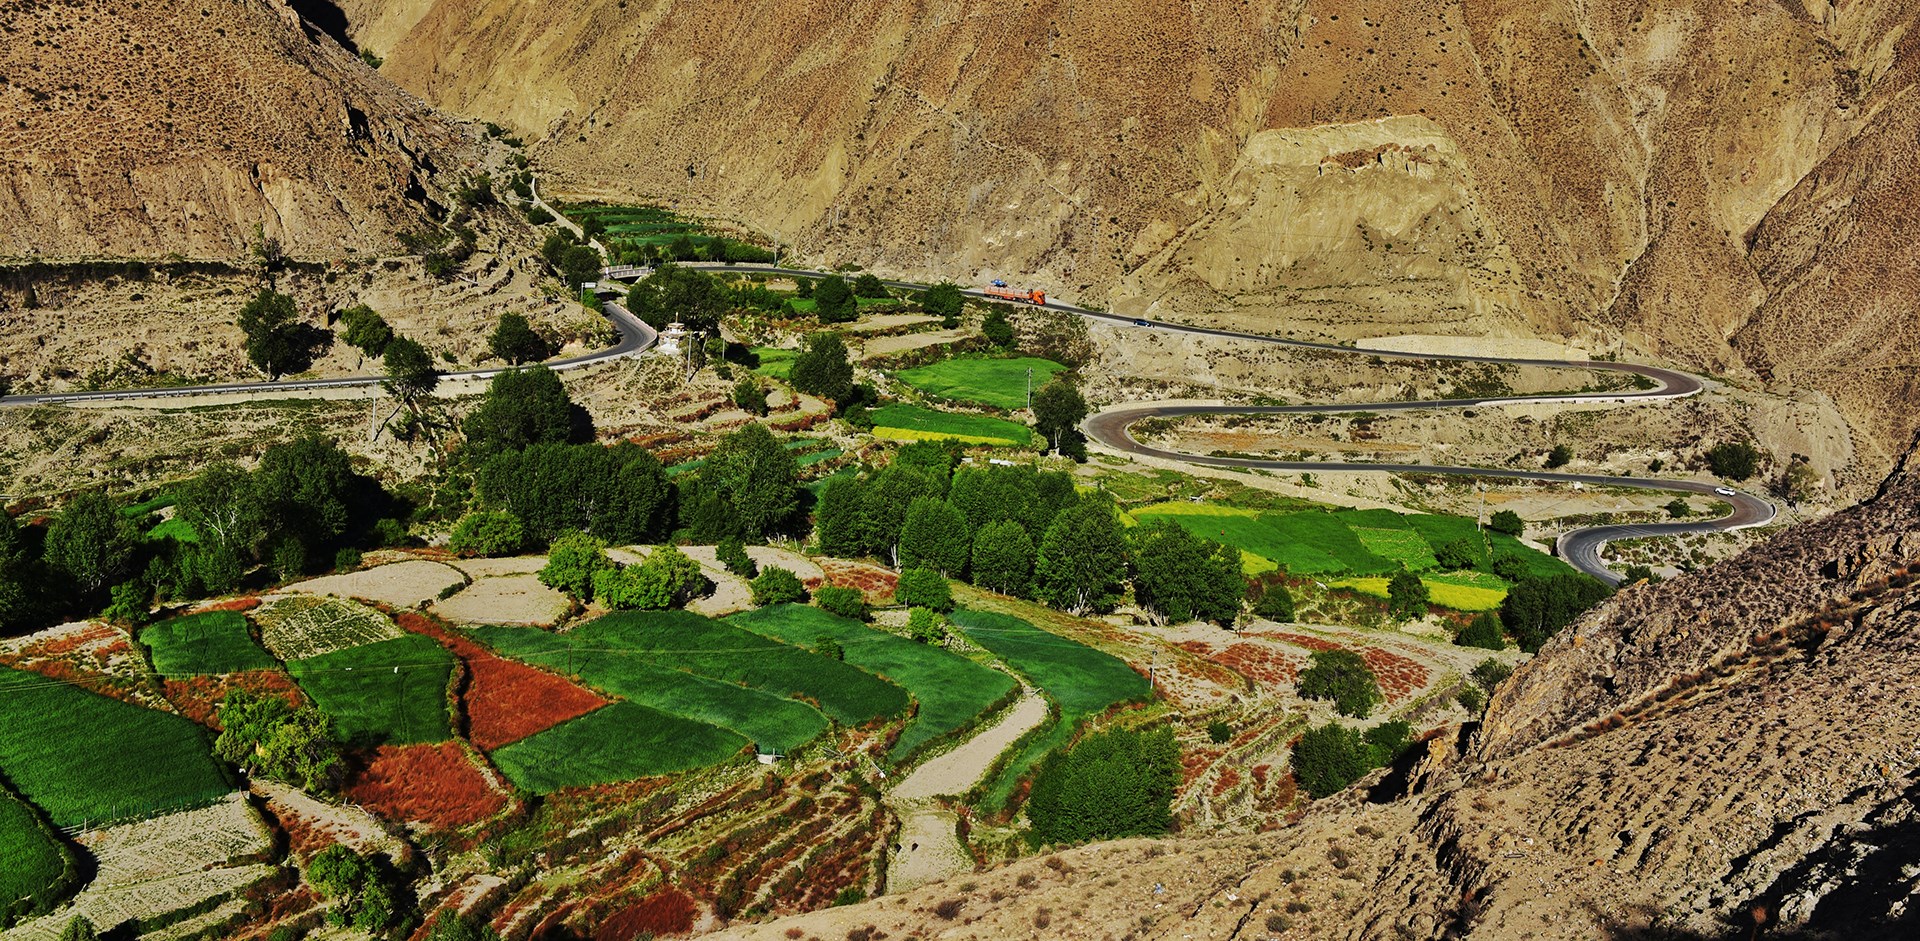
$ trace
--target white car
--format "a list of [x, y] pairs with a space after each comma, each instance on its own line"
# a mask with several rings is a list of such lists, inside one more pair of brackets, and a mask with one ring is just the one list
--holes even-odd
[[1736, 496], [1736, 491], [1730, 488], [1724, 487], [1717, 487], [1713, 489], [1716, 494], [1724, 496]]

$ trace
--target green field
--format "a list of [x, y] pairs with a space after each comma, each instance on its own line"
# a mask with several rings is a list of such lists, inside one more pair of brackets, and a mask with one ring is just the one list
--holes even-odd
[[748, 743], [734, 732], [629, 702], [616, 702], [500, 748], [490, 755], [497, 767], [518, 786], [535, 793], [548, 793], [562, 788], [616, 782], [716, 765], [739, 753]]
[[898, 375], [902, 381], [929, 394], [953, 400], [976, 402], [1008, 409], [1026, 408], [1030, 369], [1032, 389], [1038, 389], [1066, 366], [1049, 360], [1033, 357], [1001, 358], [961, 357], [901, 371]]
[[1047, 753], [1069, 741], [1081, 720], [1101, 714], [1115, 704], [1144, 699], [1152, 694], [1147, 680], [1118, 658], [1007, 615], [962, 609], [954, 611], [953, 621], [969, 639], [996, 654], [1043, 691], [1058, 705], [1061, 714], [1036, 735], [986, 784], [982, 805], [991, 812], [1005, 807], [1021, 777]]
[[932, 647], [803, 605], [787, 604], [740, 613], [727, 618], [729, 623], [788, 644], [811, 647], [824, 636], [841, 645], [847, 663], [903, 686], [919, 701], [918, 712], [901, 733], [890, 754], [896, 760], [909, 756], [918, 745], [963, 728], [1016, 687], [1015, 681], [1007, 675], [937, 647]]
[[231, 791], [231, 782], [210, 754], [209, 742], [201, 728], [183, 717], [120, 702], [38, 674], [0, 667], [0, 702], [0, 771], [21, 796], [42, 808], [56, 826], [71, 826], [205, 804]]
[[41, 821], [30, 807], [0, 787], [0, 927], [6, 926], [6, 911], [18, 900], [33, 900], [30, 908], [43, 910], [75, 887], [62, 884], [71, 880], [75, 862], [71, 853]]
[[216, 611], [176, 618], [153, 625], [141, 631], [138, 639], [150, 649], [153, 667], [160, 675], [177, 678], [202, 674], [221, 674], [263, 669], [277, 669], [280, 663], [252, 638], [246, 618], [238, 612]]
[[760, 375], [785, 381], [789, 379], [794, 361], [797, 357], [799, 350], [773, 347], [756, 347], [751, 350], [757, 358], [757, 364], [752, 371]]
[[1015, 422], [988, 416], [943, 412], [921, 407], [895, 403], [870, 411], [869, 416], [875, 425], [874, 436], [904, 440], [953, 438], [967, 443], [1001, 444], [1023, 446], [1031, 442], [1031, 432], [1026, 426]]
[[184, 544], [194, 544], [198, 542], [198, 533], [187, 521], [178, 517], [174, 517], [160, 522], [147, 531], [147, 538], [151, 540], [171, 539]]
[[593, 649], [577, 652], [574, 633], [560, 635], [534, 628], [481, 627], [472, 630], [472, 634], [502, 653], [524, 661], [577, 675], [588, 685], [599, 690], [672, 715], [731, 730], [762, 748], [788, 751], [824, 733], [830, 725], [824, 714], [803, 702], [761, 690], [715, 680], [659, 663], [653, 652], [617, 649], [611, 644], [599, 642], [581, 644]]
[[340, 737], [350, 742], [385, 744], [437, 743], [452, 737], [446, 693], [455, 657], [440, 644], [422, 635], [408, 635], [288, 663], [288, 668], [302, 688], [322, 710], [334, 717]]

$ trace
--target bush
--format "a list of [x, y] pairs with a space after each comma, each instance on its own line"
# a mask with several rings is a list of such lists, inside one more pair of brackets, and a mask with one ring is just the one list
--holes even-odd
[[1208, 740], [1214, 744], [1224, 744], [1232, 738], [1232, 727], [1225, 722], [1216, 720], [1209, 723], [1206, 729]]
[[1492, 650], [1501, 650], [1505, 648], [1504, 629], [1497, 613], [1490, 611], [1477, 615], [1470, 624], [1455, 634], [1454, 641], [1457, 645]]
[[1341, 791], [1371, 770], [1369, 749], [1360, 732], [1333, 723], [1308, 730], [1293, 746], [1291, 761], [1292, 770], [1301, 787], [1313, 798], [1319, 799]]
[[1709, 449], [1706, 455], [1710, 470], [1718, 477], [1735, 481], [1744, 481], [1753, 476], [1758, 470], [1763, 453], [1747, 442], [1724, 442]]
[[860, 591], [853, 588], [827, 585], [816, 589], [813, 594], [813, 604], [828, 613], [851, 619], [865, 621], [869, 615], [869, 609]]
[[1392, 764], [1407, 750], [1411, 743], [1411, 726], [1403, 720], [1392, 720], [1370, 728], [1362, 736], [1368, 748], [1369, 764], [1375, 767], [1382, 767]]
[[475, 511], [465, 515], [456, 523], [447, 545], [451, 551], [461, 554], [488, 557], [510, 555], [519, 551], [526, 543], [524, 528], [516, 517], [501, 511]]
[[351, 547], [344, 547], [335, 552], [334, 563], [334, 570], [340, 572], [348, 572], [359, 568], [363, 561], [362, 553], [358, 549]]
[[1500, 609], [1501, 620], [1524, 651], [1536, 652], [1547, 639], [1564, 628], [1582, 613], [1610, 595], [1612, 588], [1584, 574], [1565, 573], [1548, 577], [1529, 577], [1516, 582], [1511, 588]]
[[853, 294], [857, 297], [874, 299], [889, 297], [886, 287], [877, 276], [869, 272], [858, 275], [854, 281], [852, 287]]
[[1440, 569], [1453, 571], [1479, 568], [1487, 562], [1485, 547], [1478, 539], [1471, 537], [1463, 537], [1444, 544], [1435, 552]]
[[1550, 450], [1544, 465], [1549, 469], [1556, 469], [1569, 464], [1573, 456], [1570, 448], [1564, 444], [1557, 444]]
[[1470, 673], [1471, 678], [1488, 693], [1492, 692], [1514, 672], [1512, 667], [1494, 658], [1487, 658], [1477, 665]]
[[742, 541], [736, 538], [729, 537], [720, 541], [716, 547], [716, 559], [732, 574], [749, 579], [755, 578], [760, 573], [757, 564], [746, 552]]
[[1678, 519], [1693, 516], [1693, 509], [1684, 497], [1676, 497], [1663, 506], [1671, 518]]
[[1488, 528], [1494, 532], [1518, 538], [1523, 535], [1525, 527], [1524, 521], [1518, 514], [1510, 510], [1502, 510], [1494, 513], [1489, 520]]
[[709, 584], [697, 562], [675, 547], [669, 545], [653, 550], [641, 564], [594, 571], [593, 580], [594, 597], [609, 608], [659, 610], [683, 605], [690, 599], [706, 592]]
[[[749, 374], [741, 377], [734, 387], [732, 398], [735, 405], [753, 416], [765, 416], [768, 412], [767, 393], [756, 376]], [[725, 368], [723, 363], [719, 368]]]
[[539, 580], [544, 584], [564, 592], [581, 601], [592, 601], [597, 573], [614, 569], [614, 565], [605, 553], [606, 543], [598, 538], [577, 532], [568, 532], [554, 540], [549, 550], [547, 563], [538, 574]]
[[896, 604], [944, 612], [952, 610], [954, 604], [947, 579], [938, 572], [927, 568], [910, 568], [900, 574], [895, 590], [894, 600]]
[[1456, 698], [1460, 705], [1470, 714], [1478, 715], [1486, 703], [1486, 694], [1477, 686], [1469, 684], [1461, 687], [1456, 694]]
[[1115, 729], [1091, 734], [1068, 749], [1052, 752], [1040, 765], [1035, 774], [1027, 811], [1032, 823], [1029, 840], [1034, 846], [1167, 833], [1171, 826], [1170, 801], [1179, 778], [1179, 752], [1169, 728], [1151, 730]]
[[1001, 349], [1011, 349], [1015, 339], [1015, 332], [1004, 312], [996, 305], [988, 311], [982, 322], [982, 334], [986, 340]]
[[798, 602], [805, 602], [807, 595], [803, 583], [792, 571], [779, 567], [770, 567], [764, 570], [750, 582], [753, 604], [763, 607], [774, 604]]
[[1388, 585], [1389, 605], [1389, 615], [1400, 620], [1416, 620], [1427, 615], [1429, 600], [1428, 589], [1421, 579], [1409, 572], [1403, 570], [1393, 576]]
[[1357, 718], [1364, 717], [1384, 699], [1376, 679], [1359, 654], [1349, 650], [1336, 649], [1314, 652], [1310, 657], [1310, 666], [1298, 677], [1298, 691], [1302, 698], [1333, 701], [1339, 713]]
[[946, 621], [937, 613], [925, 607], [916, 607], [911, 610], [907, 625], [907, 635], [916, 641], [927, 644], [940, 644], [945, 642], [948, 632]]
[[1256, 617], [1277, 622], [1291, 622], [1295, 616], [1295, 603], [1288, 589], [1282, 584], [1273, 584], [1266, 588], [1255, 605], [1253, 613]]

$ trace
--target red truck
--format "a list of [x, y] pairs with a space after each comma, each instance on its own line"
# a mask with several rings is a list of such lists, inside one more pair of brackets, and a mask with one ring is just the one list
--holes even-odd
[[1027, 302], [1041, 307], [1047, 303], [1046, 293], [1040, 289], [1026, 290], [1011, 288], [1001, 284], [984, 288], [982, 293], [989, 297], [1010, 301]]

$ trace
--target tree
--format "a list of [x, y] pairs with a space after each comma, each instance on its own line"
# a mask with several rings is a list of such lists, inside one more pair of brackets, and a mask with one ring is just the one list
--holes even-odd
[[1745, 481], [1757, 473], [1763, 454], [1748, 442], [1724, 442], [1711, 447], [1706, 454], [1709, 467], [1715, 476], [1734, 481]]
[[1307, 730], [1293, 747], [1291, 758], [1292, 771], [1302, 787], [1313, 799], [1320, 799], [1343, 790], [1370, 771], [1369, 751], [1360, 732], [1333, 723]]
[[1500, 510], [1491, 515], [1487, 528], [1494, 532], [1518, 538], [1524, 534], [1525, 523], [1518, 514], [1510, 510]]
[[444, 909], [430, 925], [425, 941], [500, 941], [500, 935], [483, 920]]
[[758, 564], [748, 555], [742, 542], [737, 538], [729, 537], [719, 541], [716, 547], [716, 559], [732, 574], [745, 578], [752, 579], [758, 575]]
[[1020, 524], [1012, 520], [1000, 520], [983, 525], [974, 535], [970, 570], [974, 584], [1003, 594], [1023, 596], [1030, 590], [1035, 551], [1032, 539]]
[[1663, 506], [1670, 518], [1678, 519], [1688, 517], [1693, 514], [1693, 509], [1684, 497], [1675, 497]]
[[725, 496], [745, 534], [760, 537], [783, 531], [792, 523], [799, 507], [798, 466], [795, 457], [762, 424], [752, 423], [726, 435], [709, 455], [697, 473], [703, 485]]
[[1039, 596], [1053, 606], [1077, 614], [1110, 611], [1120, 598], [1127, 561], [1124, 540], [1113, 506], [1103, 501], [1089, 500], [1061, 512], [1047, 529], [1039, 545], [1036, 564], [1036, 588]]
[[964, 450], [964, 446], [953, 440], [925, 440], [905, 443], [896, 450], [893, 456], [892, 465], [917, 470], [940, 488], [939, 496], [943, 498], [953, 472]]
[[900, 466], [889, 466], [878, 471], [864, 481], [857, 525], [857, 553], [885, 558], [896, 567], [900, 564], [899, 545], [907, 517], [914, 502], [922, 498], [938, 499], [940, 486], [918, 470]]
[[1035, 846], [1163, 834], [1172, 827], [1170, 802], [1179, 780], [1179, 750], [1168, 727], [1149, 730], [1113, 729], [1090, 734], [1069, 748], [1050, 753], [1036, 770], [1026, 811], [1032, 823], [1028, 841]]
[[140, 536], [133, 524], [121, 514], [115, 501], [101, 493], [88, 493], [75, 498], [48, 528], [43, 549], [43, 558], [56, 571], [65, 576], [84, 598], [95, 599], [106, 586], [119, 582], [129, 573]]
[[970, 554], [971, 536], [965, 516], [943, 499], [924, 495], [914, 500], [909, 506], [899, 537], [898, 565], [903, 568], [923, 567], [947, 575], [958, 577], [964, 570]]
[[604, 260], [599, 252], [587, 245], [573, 245], [566, 248], [560, 255], [557, 271], [570, 294], [581, 292], [584, 284], [598, 281]]
[[822, 610], [835, 615], [855, 620], [866, 620], [869, 614], [868, 607], [860, 591], [854, 588], [827, 585], [817, 588], [813, 593], [812, 602]]
[[801, 580], [792, 571], [779, 567], [768, 567], [751, 580], [752, 602], [759, 607], [782, 603], [803, 602], [808, 598]]
[[1297, 685], [1298, 691], [1303, 698], [1332, 701], [1340, 714], [1363, 719], [1383, 698], [1375, 676], [1359, 654], [1345, 648], [1312, 652], [1309, 667], [1300, 674]]
[[936, 611], [923, 607], [915, 607], [910, 610], [907, 626], [907, 635], [912, 639], [921, 643], [932, 645], [943, 644], [947, 638], [948, 632], [946, 621]]
[[516, 366], [545, 359], [553, 353], [553, 346], [548, 340], [533, 328], [526, 316], [516, 313], [508, 312], [502, 314], [489, 338], [489, 351], [493, 357], [498, 358]]
[[1229, 625], [1238, 614], [1245, 587], [1238, 550], [1195, 537], [1188, 530], [1165, 518], [1157, 518], [1131, 531], [1129, 542], [1136, 602], [1159, 623], [1183, 623], [1199, 619]]
[[1076, 386], [1061, 374], [1057, 375], [1033, 395], [1032, 408], [1036, 429], [1058, 450], [1064, 435], [1077, 430], [1077, 425], [1088, 415], [1088, 406]]
[[797, 391], [819, 396], [839, 404], [847, 403], [853, 398], [853, 370], [844, 341], [836, 333], [820, 332], [810, 336], [791, 366], [790, 380]]
[[386, 377], [381, 384], [385, 390], [410, 406], [417, 397], [431, 393], [437, 386], [441, 375], [432, 357], [421, 344], [407, 337], [396, 337], [387, 344], [383, 357]]
[[384, 318], [363, 302], [345, 309], [339, 314], [339, 321], [343, 329], [342, 339], [349, 345], [355, 347], [368, 357], [382, 356], [388, 343], [392, 340], [394, 333]]
[[1489, 611], [1477, 615], [1470, 623], [1455, 634], [1454, 641], [1459, 646], [1496, 650], [1505, 649], [1504, 628], [1497, 613]]
[[820, 280], [813, 292], [817, 316], [822, 324], [850, 322], [858, 318], [858, 300], [843, 277], [829, 276]]
[[294, 300], [287, 295], [263, 289], [242, 308], [236, 323], [246, 336], [246, 351], [249, 359], [273, 380], [285, 373], [303, 370], [310, 365], [315, 351], [328, 336], [325, 332], [300, 322]]
[[676, 547], [668, 545], [653, 550], [642, 563], [613, 569], [597, 569], [593, 575], [594, 598], [607, 607], [618, 610], [631, 609], [658, 610], [680, 606], [708, 590], [709, 583], [698, 563]]
[[1479, 538], [1464, 536], [1443, 544], [1434, 554], [1441, 570], [1454, 571], [1479, 568], [1488, 562], [1484, 543]]
[[658, 330], [675, 321], [681, 322], [690, 331], [710, 333], [717, 329], [720, 317], [731, 304], [726, 286], [711, 276], [697, 269], [667, 264], [628, 289], [627, 307], [636, 316]]
[[1294, 600], [1285, 585], [1276, 583], [1266, 587], [1255, 604], [1253, 612], [1256, 617], [1275, 622], [1292, 622], [1296, 615]]
[[614, 563], [606, 556], [606, 542], [585, 533], [569, 532], [554, 540], [548, 551], [548, 560], [537, 576], [540, 582], [582, 601], [592, 600], [597, 573], [614, 569]]
[[83, 916], [75, 916], [64, 926], [59, 937], [59, 941], [97, 941], [98, 935], [96, 929], [89, 919]]
[[856, 277], [852, 285], [852, 292], [856, 297], [867, 298], [885, 298], [889, 297], [886, 287], [878, 277], [870, 272], [864, 272]]
[[499, 453], [481, 465], [473, 480], [484, 505], [505, 510], [521, 521], [531, 541], [545, 542], [568, 530], [584, 532], [618, 544], [656, 542], [668, 535], [673, 518], [674, 491], [658, 461], [651, 453], [627, 441], [612, 446], [539, 444], [517, 452]]
[[736, 406], [753, 416], [765, 416], [768, 412], [768, 394], [757, 377], [749, 373], [742, 376], [733, 389], [732, 399]]
[[1563, 573], [1558, 575], [1525, 578], [1512, 585], [1500, 609], [1501, 620], [1523, 651], [1536, 653], [1546, 640], [1563, 629], [1581, 614], [1610, 595], [1610, 587], [1586, 575], [1575, 573]]
[[343, 844], [336, 844], [316, 854], [307, 864], [305, 878], [329, 903], [327, 917], [329, 922], [344, 927], [349, 925], [369, 934], [380, 934], [401, 920], [401, 912], [407, 907], [402, 879], [381, 856], [360, 856]]
[[260, 496], [267, 542], [278, 556], [275, 567], [285, 578], [305, 571], [308, 563], [331, 559], [334, 551], [346, 543], [356, 522], [363, 525], [378, 518], [371, 505], [380, 492], [377, 484], [355, 473], [350, 456], [330, 441], [312, 435], [266, 449], [254, 476], [254, 491]]
[[488, 557], [510, 555], [520, 550], [526, 543], [525, 527], [509, 513], [495, 510], [477, 510], [464, 515], [455, 525], [449, 539], [448, 548], [455, 553]]
[[1489, 657], [1477, 664], [1470, 672], [1471, 679], [1491, 695], [1513, 672], [1513, 667], [1495, 658]]
[[194, 533], [194, 543], [181, 549], [181, 572], [190, 590], [195, 584], [209, 594], [223, 594], [236, 588], [265, 535], [265, 508], [252, 475], [233, 465], [224, 463], [209, 467], [176, 489], [175, 518], [184, 522]]
[[921, 296], [920, 300], [922, 309], [926, 314], [946, 320], [952, 320], [960, 316], [964, 308], [964, 298], [958, 285], [948, 281], [943, 281], [929, 287]]
[[847, 557], [861, 555], [864, 551], [862, 518], [866, 486], [866, 479], [849, 476], [835, 476], [828, 479], [820, 492], [815, 505], [815, 537], [820, 552], [827, 555]]
[[520, 450], [535, 444], [583, 443], [593, 438], [591, 420], [583, 409], [574, 404], [557, 375], [545, 366], [506, 370], [494, 376], [482, 403], [461, 425], [466, 441], [462, 452], [475, 463], [502, 452]]
[[908, 568], [902, 572], [898, 578], [894, 594], [894, 602], [899, 605], [929, 609], [942, 612], [950, 611], [954, 605], [950, 587], [945, 576], [939, 572], [928, 568]]
[[984, 316], [982, 322], [982, 335], [988, 342], [1001, 349], [1011, 349], [1015, 341], [1015, 332], [1005, 313], [999, 306], [995, 304]]
[[38, 597], [41, 587], [51, 582], [41, 570], [40, 561], [19, 525], [11, 515], [0, 509], [0, 633], [10, 633], [30, 624], [38, 617]]
[[1571, 450], [1566, 444], [1556, 444], [1549, 452], [1544, 465], [1549, 469], [1556, 469], [1569, 464], [1573, 456]]
[[238, 687], [224, 697], [217, 711], [222, 731], [214, 743], [214, 752], [223, 760], [248, 767], [253, 774], [279, 780], [310, 791], [333, 790], [345, 776], [340, 745], [330, 716], [314, 706], [292, 707], [280, 696], [256, 694]]
[[1388, 615], [1399, 620], [1416, 620], [1426, 616], [1430, 599], [1426, 584], [1413, 573], [1402, 570], [1394, 575], [1388, 584]]

